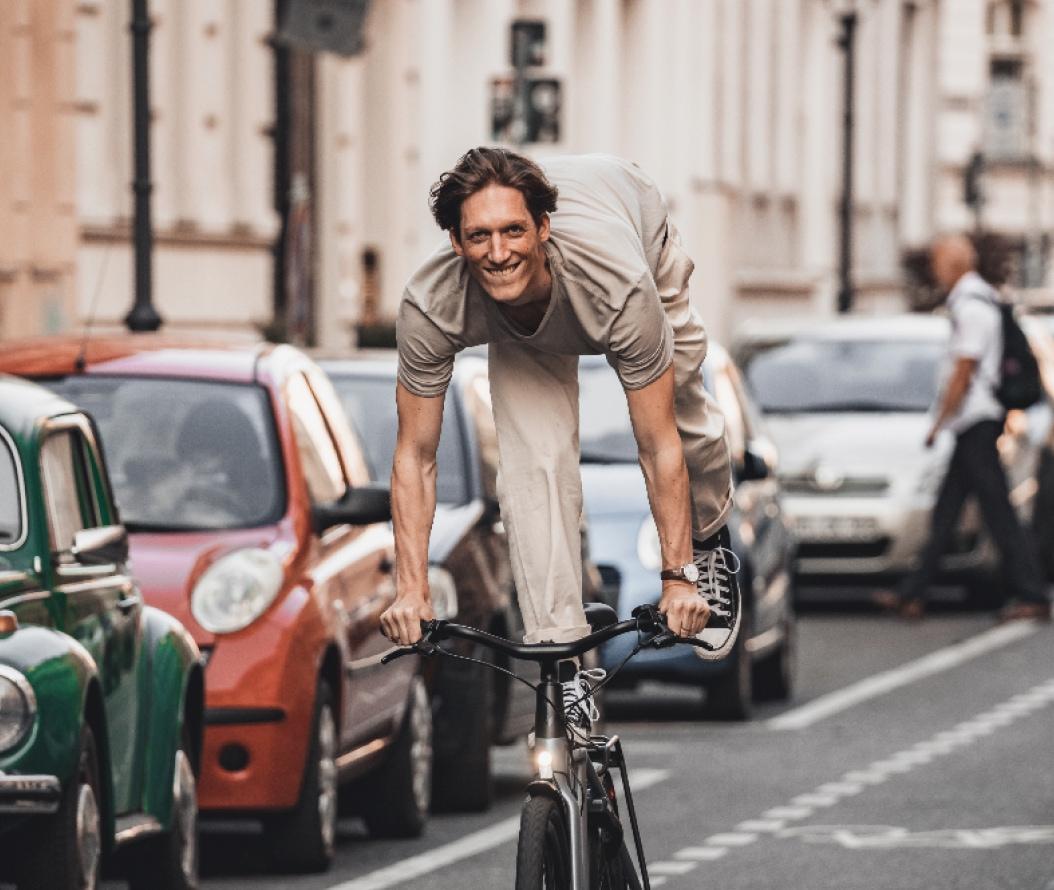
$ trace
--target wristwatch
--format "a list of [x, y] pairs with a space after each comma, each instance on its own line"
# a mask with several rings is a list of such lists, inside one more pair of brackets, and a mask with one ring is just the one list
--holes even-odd
[[660, 572], [660, 579], [664, 581], [670, 580], [677, 581], [683, 581], [694, 584], [698, 581], [699, 575], [699, 569], [694, 563], [690, 562], [674, 569], [667, 569]]

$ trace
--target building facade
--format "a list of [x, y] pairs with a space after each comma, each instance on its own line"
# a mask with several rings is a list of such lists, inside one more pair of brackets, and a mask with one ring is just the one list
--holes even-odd
[[[1054, 0], [371, 0], [361, 55], [283, 55], [276, 19], [292, 0], [150, 0], [156, 304], [168, 328], [273, 334], [338, 350], [354, 343], [358, 328], [391, 324], [405, 278], [442, 239], [427, 210], [428, 187], [468, 146], [515, 144], [531, 155], [599, 151], [629, 157], [655, 176], [696, 265], [692, 295], [715, 335], [728, 339], [739, 323], [756, 317], [832, 313], [836, 308], [843, 180], [845, 21], [853, 15], [852, 272], [855, 311], [874, 312], [902, 307], [902, 256], [942, 230], [982, 226], [1012, 237], [1017, 250], [1016, 282], [1041, 297], [1050, 281], [1050, 237], [1054, 216], [1054, 53]], [[0, 5], [0, 114], [0, 161], [15, 174], [0, 180], [0, 337], [83, 326], [119, 326], [132, 301], [130, 232], [132, 147], [128, 3], [111, 0], [16, 0]], [[970, 169], [978, 188], [965, 194]]]

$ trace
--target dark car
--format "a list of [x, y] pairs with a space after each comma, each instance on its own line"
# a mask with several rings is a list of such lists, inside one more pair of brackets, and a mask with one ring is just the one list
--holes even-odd
[[[437, 458], [437, 508], [429, 546], [429, 577], [436, 614], [510, 638], [520, 638], [524, 629], [515, 597], [506, 534], [500, 518], [496, 491], [497, 449], [486, 362], [471, 355], [459, 357], [447, 394]], [[445, 659], [431, 659], [428, 665], [435, 709], [433, 792], [435, 806], [451, 809], [483, 809], [491, 800], [490, 744], [509, 743], [527, 734], [533, 712], [533, 695], [524, 685], [476, 665]], [[360, 436], [375, 478], [387, 481], [391, 473], [397, 428], [395, 389], [397, 364], [393, 355], [376, 355], [367, 359], [321, 361]], [[491, 658], [491, 653], [462, 648], [462, 654]], [[528, 666], [516, 664], [518, 673], [529, 671]]]
[[0, 375], [0, 879], [16, 880], [21, 890], [94, 890], [103, 860], [115, 851], [127, 852], [131, 887], [155, 890], [189, 890], [197, 886], [197, 774], [202, 750], [203, 680], [198, 648], [177, 620], [144, 604], [136, 579], [129, 575], [127, 534], [118, 516], [94, 423], [70, 403], [33, 384]]
[[[712, 344], [703, 370], [704, 380], [725, 414], [737, 485], [734, 509], [728, 523], [733, 549], [741, 564], [739, 578], [743, 596], [744, 624], [733, 651], [720, 662], [703, 662], [687, 647], [643, 651], [618, 674], [620, 683], [652, 680], [701, 686], [706, 692], [706, 711], [713, 717], [742, 720], [750, 715], [754, 699], [784, 699], [791, 695], [795, 662], [792, 572], [795, 545], [782, 516], [778, 484], [774, 475], [775, 449], [761, 433], [758, 417], [743, 388], [738, 371], [724, 350]], [[616, 602], [620, 618], [628, 618], [636, 606], [659, 602], [661, 558], [657, 531], [650, 509], [624, 394], [616, 376], [601, 357], [584, 357], [580, 363], [581, 458], [591, 551], [605, 584], [605, 599]], [[621, 664], [634, 642], [624, 637], [607, 644], [602, 651], [602, 665], [609, 670]]]

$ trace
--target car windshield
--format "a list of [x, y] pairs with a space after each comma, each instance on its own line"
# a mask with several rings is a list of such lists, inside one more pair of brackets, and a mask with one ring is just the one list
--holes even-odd
[[626, 399], [621, 383], [612, 369], [605, 364], [581, 364], [579, 374], [580, 396], [580, 437], [581, 459], [583, 463], [608, 463], [637, 462], [638, 451], [630, 421]]
[[18, 540], [21, 530], [21, 499], [19, 493], [17, 467], [14, 455], [5, 440], [0, 437], [0, 544], [10, 544]]
[[184, 531], [253, 527], [277, 522], [285, 510], [285, 494], [272, 416], [266, 391], [257, 385], [150, 378], [79, 376], [46, 382], [48, 386], [92, 415], [99, 428], [122, 521], [131, 530]]
[[[395, 395], [395, 377], [340, 375], [330, 375], [348, 416], [359, 433], [364, 445], [374, 478], [387, 481], [391, 475], [398, 425]], [[437, 502], [443, 504], [461, 504], [467, 500], [467, 484], [465, 462], [456, 412], [451, 403], [451, 393], [447, 392], [437, 457]]]
[[772, 414], [835, 412], [926, 412], [935, 400], [938, 387], [938, 370], [944, 346], [937, 341], [901, 340], [832, 340], [803, 339], [767, 345], [758, 349], [745, 360], [745, 375], [749, 387], [763, 411]]

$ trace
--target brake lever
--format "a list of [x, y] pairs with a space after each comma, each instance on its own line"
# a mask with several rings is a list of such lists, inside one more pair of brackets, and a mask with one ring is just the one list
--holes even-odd
[[398, 649], [383, 656], [380, 661], [381, 665], [386, 665], [399, 658], [410, 655], [430, 656], [439, 651], [439, 647], [431, 641], [431, 637], [441, 626], [442, 622], [438, 620], [425, 621], [421, 621], [422, 638], [411, 646]]

